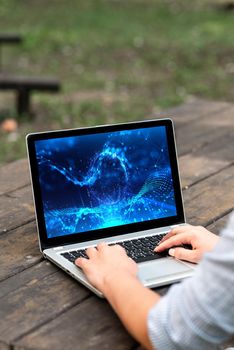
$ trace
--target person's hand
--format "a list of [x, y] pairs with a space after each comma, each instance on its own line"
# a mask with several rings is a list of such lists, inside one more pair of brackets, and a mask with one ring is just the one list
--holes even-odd
[[136, 263], [131, 259], [127, 255], [124, 249], [119, 245], [108, 246], [108, 245], [104, 243], [100, 243], [97, 248], [91, 247], [86, 250], [89, 259], [83, 258], [78, 258], [75, 262], [77, 266], [81, 268], [89, 281], [92, 285], [105, 294], [105, 283], [107, 278], [112, 275], [116, 276], [129, 275], [136, 277], [138, 268]]
[[[194, 263], [198, 263], [202, 258], [204, 253], [212, 250], [215, 246], [219, 239], [219, 237], [201, 226], [184, 225], [186, 226], [179, 226], [173, 229], [162, 239], [160, 243], [155, 249], [157, 253], [169, 248], [169, 255], [170, 255], [178, 259], [183, 260]], [[177, 247], [184, 244], [192, 245], [192, 250], [181, 247]]]

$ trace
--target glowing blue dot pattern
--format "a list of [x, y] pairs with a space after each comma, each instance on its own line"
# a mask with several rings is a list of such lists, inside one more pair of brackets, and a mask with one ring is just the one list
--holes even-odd
[[176, 209], [172, 176], [168, 151], [166, 131], [164, 126], [133, 130], [77, 136], [36, 141], [36, 153], [46, 229], [48, 238], [110, 227], [174, 216], [177, 214]]

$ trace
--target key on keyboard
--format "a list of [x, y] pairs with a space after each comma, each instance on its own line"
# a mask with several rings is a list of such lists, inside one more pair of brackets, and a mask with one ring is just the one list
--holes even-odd
[[[130, 241], [115, 242], [120, 245], [125, 249], [128, 256], [138, 263], [141, 262], [157, 259], [167, 256], [167, 251], [159, 254], [154, 252], [154, 248], [158, 245], [161, 240], [167, 233], [153, 236], [149, 236], [137, 239], [129, 240]], [[78, 257], [83, 257], [88, 258], [86, 254], [85, 249], [81, 250], [76, 250], [60, 254], [65, 258], [71, 262], [74, 263]], [[116, 243], [113, 243], [109, 245], [114, 245]]]

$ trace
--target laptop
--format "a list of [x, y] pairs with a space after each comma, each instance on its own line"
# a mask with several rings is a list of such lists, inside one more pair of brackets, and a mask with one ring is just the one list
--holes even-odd
[[178, 169], [173, 123], [171, 119], [161, 119], [85, 128], [28, 134], [26, 138], [37, 224], [40, 250], [45, 258], [51, 261], [100, 297], [104, 297], [102, 293], [89, 283], [82, 271], [75, 264], [75, 259], [81, 256], [86, 257], [86, 248], [94, 246], [103, 241], [109, 244], [120, 244], [125, 248], [128, 255], [136, 261], [139, 267], [138, 277], [144, 285], [151, 288], [176, 282], [192, 275], [194, 268], [191, 264], [174, 259], [165, 252], [157, 255], [153, 250], [163, 237], [174, 227], [186, 224]]

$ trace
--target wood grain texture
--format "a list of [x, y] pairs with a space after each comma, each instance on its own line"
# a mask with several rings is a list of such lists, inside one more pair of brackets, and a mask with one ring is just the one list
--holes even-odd
[[[43, 264], [40, 264], [37, 269], [34, 266], [31, 270], [31, 279], [27, 276], [25, 284], [22, 284], [16, 289], [3, 295], [0, 300], [0, 319], [5, 321], [0, 323], [0, 339], [6, 343], [10, 343], [17, 338], [27, 333], [37, 327], [54, 318], [68, 309], [77, 304], [90, 295], [90, 292], [60, 270], [54, 272], [50, 270], [50, 271], [44, 274], [42, 273], [45, 269]], [[5, 283], [5, 290], [7, 289]]]
[[5, 193], [10, 192], [26, 185], [30, 183], [29, 171], [27, 159], [22, 159], [5, 165], [0, 168], [0, 195], [4, 194]]
[[224, 216], [217, 220], [215, 220], [209, 225], [208, 225], [207, 229], [214, 233], [219, 235], [223, 229], [224, 229], [227, 224], [230, 214], [228, 214]]
[[193, 99], [181, 105], [166, 110], [159, 113], [159, 117], [170, 117], [181, 127], [189, 123], [189, 124], [195, 121], [199, 121], [201, 118], [211, 116], [215, 113], [220, 112], [231, 106], [231, 104], [226, 102], [209, 101], [197, 98], [193, 98]]
[[180, 157], [179, 162], [180, 174], [181, 172], [182, 187], [190, 186], [195, 183], [213, 174], [234, 163], [234, 148], [233, 135], [225, 135], [219, 138], [216, 142], [212, 142], [208, 143], [203, 147], [190, 153]]
[[33, 265], [42, 260], [42, 256], [39, 250], [38, 239], [35, 222], [20, 227], [14, 230], [7, 234], [0, 235], [0, 275], [0, 281], [20, 272], [25, 269]]
[[34, 207], [32, 197], [31, 185], [14, 191], [9, 194], [1, 196], [0, 205], [0, 237], [1, 233], [5, 233], [11, 230], [24, 224], [34, 220], [35, 216], [34, 211]]
[[233, 193], [232, 189], [234, 188], [234, 166], [230, 166], [230, 167], [210, 177], [203, 181], [194, 185], [184, 192], [185, 205], [187, 217], [187, 221], [192, 224], [205, 226], [210, 224], [219, 218], [225, 215], [233, 209]]
[[[59, 270], [55, 265], [46, 260], [42, 260], [42, 261], [37, 263], [37, 264], [31, 266], [17, 274], [11, 276], [6, 279], [0, 283], [0, 299], [4, 296], [14, 291], [19, 289], [19, 288], [28, 284], [34, 283], [36, 279], [41, 279], [46, 276], [51, 274]], [[1, 302], [0, 300], [0, 304], [1, 306]]]
[[129, 350], [136, 343], [128, 334], [106, 301], [93, 296], [80, 304], [74, 307], [59, 317], [35, 331], [14, 343], [16, 345], [16, 349], [21, 348], [29, 348], [32, 344], [36, 348], [46, 350], [52, 349], [63, 350], [83, 349], [88, 350], [102, 349]]
[[12, 348], [10, 347], [11, 346], [5, 343], [0, 340], [0, 350], [12, 350]]
[[219, 139], [223, 137], [228, 135], [232, 136], [234, 132], [234, 108], [233, 106], [220, 112], [214, 113], [191, 123], [186, 124], [184, 127], [180, 126], [176, 121], [175, 126], [178, 152], [179, 156], [183, 155], [190, 152], [201, 149], [208, 143], [219, 143]]

